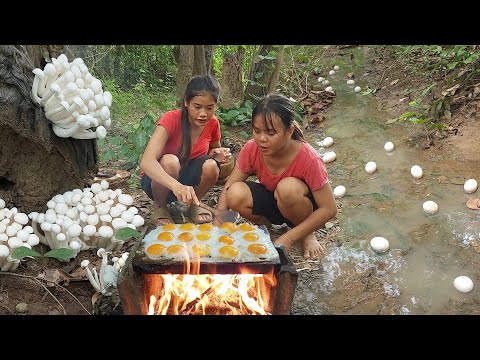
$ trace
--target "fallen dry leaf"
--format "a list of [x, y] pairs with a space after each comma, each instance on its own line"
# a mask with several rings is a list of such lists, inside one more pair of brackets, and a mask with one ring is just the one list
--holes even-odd
[[394, 85], [398, 83], [399, 79], [397, 79], [393, 81], [389, 84], [391, 85]]

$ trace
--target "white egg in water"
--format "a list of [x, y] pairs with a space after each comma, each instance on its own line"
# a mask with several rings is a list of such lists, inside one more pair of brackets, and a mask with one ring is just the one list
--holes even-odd
[[329, 73], [329, 75], [333, 76], [334, 74], [335, 76], [335, 71], [334, 70], [330, 70]]
[[386, 252], [389, 248], [389, 243], [387, 239], [383, 237], [375, 237], [371, 239], [370, 244], [371, 248], [377, 253], [382, 253]]
[[419, 179], [423, 176], [423, 171], [421, 167], [417, 165], [413, 165], [411, 169], [411, 174], [414, 178]]
[[325, 147], [329, 147], [333, 145], [334, 141], [332, 137], [326, 137], [322, 142], [322, 146]]
[[332, 68], [336, 71], [337, 71], [341, 68], [337, 65], [336, 65]]
[[329, 86], [325, 88], [325, 91], [334, 93], [333, 87]]
[[369, 161], [365, 166], [365, 170], [368, 174], [372, 174], [376, 171], [377, 167], [376, 163], [372, 161]]
[[322, 82], [326, 79], [323, 77], [319, 77], [318, 80], [318, 82]]
[[334, 188], [334, 195], [336, 198], [340, 198], [344, 196], [346, 194], [346, 190], [345, 186], [341, 185], [340, 185]]
[[385, 151], [390, 152], [394, 150], [394, 144], [391, 142], [386, 142], [384, 146]]
[[427, 214], [434, 214], [437, 212], [438, 212], [439, 207], [438, 206], [434, 201], [429, 201], [431, 200], [424, 202], [423, 207], [423, 211]]
[[455, 279], [453, 283], [456, 289], [461, 292], [465, 293], [469, 292], [473, 289], [474, 285], [472, 280], [469, 277], [465, 276], [460, 276], [456, 278]]
[[356, 82], [352, 79], [348, 79], [350, 80], [347, 80], [347, 85], [354, 85], [355, 83]]
[[358, 93], [359, 92], [361, 91], [361, 87], [360, 86], [356, 86], [354, 90], [354, 91]]
[[473, 193], [477, 190], [478, 186], [477, 181], [474, 179], [470, 179], [466, 181], [464, 185], [464, 189], [466, 193]]
[[328, 163], [333, 162], [336, 158], [336, 153], [333, 151], [328, 151], [330, 152], [326, 152], [323, 156], [322, 159], [324, 163]]
[[331, 83], [327, 80], [324, 80], [322, 84], [325, 86], [327, 86]]

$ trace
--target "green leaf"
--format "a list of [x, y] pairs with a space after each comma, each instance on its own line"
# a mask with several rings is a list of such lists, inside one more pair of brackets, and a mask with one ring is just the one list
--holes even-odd
[[67, 248], [57, 248], [59, 249], [55, 249], [51, 250], [44, 254], [44, 257], [57, 258], [55, 259], [64, 260], [69, 260], [74, 257], [75, 257], [76, 253], [74, 250]]
[[12, 253], [12, 257], [16, 259], [22, 260], [23, 258], [28, 256], [35, 257], [39, 257], [43, 256], [39, 253], [35, 251], [24, 246], [20, 246], [22, 247], [15, 248]]
[[254, 77], [256, 78], [254, 79], [257, 79], [261, 78], [264, 74], [264, 72], [257, 72]]
[[121, 229], [116, 233], [115, 237], [116, 239], [124, 241], [129, 239], [131, 238], [135, 238], [141, 235], [141, 232], [132, 229], [128, 227]]
[[249, 138], [250, 136], [246, 131], [242, 131], [238, 134], [241, 136], [245, 138]]
[[451, 70], [455, 68], [457, 66], [458, 62], [451, 62], [453, 63], [449, 63], [447, 66], [448, 69]]

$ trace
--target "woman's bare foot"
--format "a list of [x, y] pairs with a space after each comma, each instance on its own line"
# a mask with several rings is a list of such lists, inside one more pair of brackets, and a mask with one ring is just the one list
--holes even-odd
[[[307, 259], [317, 259], [323, 254], [324, 250], [320, 243], [316, 239], [315, 235], [312, 233], [301, 239], [295, 242], [296, 244], [297, 242], [302, 246], [303, 252], [303, 256]], [[280, 244], [284, 246], [286, 251], [289, 252], [293, 244], [288, 237], [280, 235], [274, 244]]]
[[323, 253], [324, 249], [318, 241], [313, 233], [312, 233], [300, 240], [300, 244], [302, 245], [303, 251], [303, 256], [307, 259], [316, 259], [320, 257]]

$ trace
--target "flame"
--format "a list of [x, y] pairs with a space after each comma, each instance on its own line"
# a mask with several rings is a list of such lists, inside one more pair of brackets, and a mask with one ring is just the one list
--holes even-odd
[[159, 314], [163, 315], [170, 314], [253, 314], [269, 314], [266, 310], [269, 304], [270, 289], [277, 285], [273, 267], [270, 273], [264, 274], [248, 274], [246, 269], [240, 269], [240, 274], [199, 274], [200, 266], [200, 258], [196, 257], [196, 261], [191, 261], [187, 252], [185, 251], [186, 260], [184, 274], [157, 274], [152, 277], [152, 283], [149, 287], [151, 292], [158, 293], [149, 295], [148, 315]]

